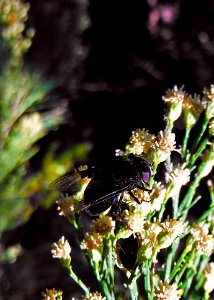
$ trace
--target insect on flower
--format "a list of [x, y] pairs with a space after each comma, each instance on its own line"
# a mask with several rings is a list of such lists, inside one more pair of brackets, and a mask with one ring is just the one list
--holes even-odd
[[83, 182], [90, 178], [90, 180], [84, 192], [82, 206], [80, 207], [80, 211], [84, 211], [92, 216], [97, 216], [108, 209], [114, 204], [120, 205], [123, 199], [124, 193], [128, 192], [139, 205], [141, 203], [132, 192], [133, 189], [138, 188], [142, 190], [147, 190], [146, 185], [151, 177], [152, 175], [152, 167], [150, 163], [145, 160], [140, 156], [130, 154], [127, 156], [118, 156], [114, 157], [113, 162], [107, 166], [99, 168], [94, 167], [80, 168], [71, 173], [54, 180], [50, 187], [61, 192], [64, 197], [73, 195], [81, 190], [82, 181]]

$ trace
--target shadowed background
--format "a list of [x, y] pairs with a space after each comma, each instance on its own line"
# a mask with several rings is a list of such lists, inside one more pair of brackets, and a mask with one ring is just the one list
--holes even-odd
[[[39, 142], [40, 150], [30, 161], [30, 172], [38, 170], [40, 162], [51, 141], [57, 143], [59, 152], [84, 142], [89, 144], [90, 150], [84, 162], [108, 161], [116, 149], [124, 149], [132, 130], [139, 128], [146, 128], [155, 134], [164, 128], [162, 96], [167, 89], [175, 85], [182, 86], [190, 93], [202, 93], [203, 88], [213, 83], [214, 73], [213, 63], [214, 57], [214, 2], [206, 0], [202, 3], [195, 1], [167, 1], [149, 0], [145, 1], [55, 0], [31, 0], [28, 25], [36, 30], [32, 46], [26, 56], [26, 63], [30, 68], [42, 73], [44, 77], [54, 82], [55, 88], [48, 97], [48, 102], [56, 106], [67, 105], [64, 123], [56, 131], [52, 131]], [[5, 246], [20, 243], [25, 250], [22, 255], [14, 264], [2, 264], [1, 287], [1, 299], [19, 300], [40, 299], [42, 290], [53, 287], [63, 290], [63, 299], [68, 300], [72, 296], [80, 297], [81, 291], [57, 262], [50, 257], [50, 245], [64, 234], [70, 241], [73, 251], [72, 255], [77, 272], [84, 279], [93, 278], [83, 257], [79, 256], [79, 250], [74, 233], [65, 219], [59, 216], [55, 205], [47, 210], [39, 208], [35, 211], [28, 222], [15, 229], [3, 234], [2, 241]], [[91, 279], [91, 287], [96, 288], [95, 280]], [[182, 123], [178, 125], [178, 133], [184, 127]]]

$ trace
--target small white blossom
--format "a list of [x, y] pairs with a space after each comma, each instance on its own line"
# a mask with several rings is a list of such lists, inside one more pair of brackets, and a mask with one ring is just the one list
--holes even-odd
[[67, 240], [66, 241], [64, 236], [62, 236], [62, 237], [58, 242], [53, 244], [51, 252], [52, 252], [53, 259], [54, 258], [65, 259], [69, 259], [70, 257], [71, 248], [68, 241]]

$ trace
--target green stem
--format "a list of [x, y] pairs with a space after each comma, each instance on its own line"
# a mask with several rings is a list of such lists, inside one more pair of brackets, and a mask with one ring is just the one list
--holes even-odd
[[204, 221], [207, 221], [214, 212], [214, 204], [211, 204], [208, 209], [208, 210], [204, 212], [201, 216], [196, 222], [196, 224], [198, 224]]
[[98, 265], [96, 269], [97, 274], [96, 276], [104, 295], [105, 295], [107, 299], [115, 300], [114, 299], [114, 265], [112, 257], [112, 238], [110, 237], [106, 237], [103, 242], [103, 246], [102, 257], [100, 267]]
[[210, 300], [210, 294], [206, 291], [204, 291], [204, 296], [203, 294], [202, 300]]
[[172, 132], [173, 127], [174, 123], [167, 115], [167, 128], [169, 132]]
[[105, 281], [101, 280], [103, 281], [99, 282], [102, 292], [105, 296], [107, 300], [113, 300], [115, 299], [109, 291], [108, 285], [107, 285]]
[[160, 222], [161, 220], [162, 219], [165, 208], [165, 204], [167, 204], [163, 202], [161, 206], [161, 208], [159, 212], [157, 217]]
[[185, 248], [181, 254], [174, 267], [169, 277], [169, 281], [171, 282], [175, 275], [179, 272], [181, 265], [184, 261], [186, 256], [187, 256], [190, 251], [190, 245], [188, 244]]
[[106, 248], [106, 254], [107, 268], [108, 272], [107, 273], [108, 275], [107, 278], [110, 291], [111, 289], [112, 299], [114, 299], [114, 269], [113, 252], [113, 238], [111, 237], [109, 237], [107, 241]]
[[136, 266], [132, 273], [131, 274], [131, 275], [128, 280], [128, 285], [130, 285], [131, 287], [132, 281], [137, 280], [140, 276], [141, 274], [140, 269], [144, 269], [142, 268], [144, 267], [137, 265]]
[[172, 267], [173, 259], [174, 261], [175, 254], [177, 250], [179, 243], [177, 242], [178, 243], [174, 243], [169, 247], [169, 251], [167, 257], [165, 270], [165, 274], [164, 281], [167, 281], [169, 279]]
[[182, 283], [181, 287], [184, 291], [184, 298], [186, 297], [188, 293], [191, 286], [193, 280], [196, 273], [196, 271], [200, 261], [200, 257], [199, 255], [195, 257], [195, 261], [192, 267], [188, 270], [186, 274], [186, 278], [184, 280], [183, 285]]
[[160, 212], [159, 210], [158, 215], [157, 217], [160, 222], [161, 220], [162, 219], [166, 204], [169, 199], [170, 191], [171, 193], [172, 186], [169, 184], [167, 187], [165, 196], [162, 204], [161, 207]]
[[137, 283], [136, 279], [132, 280], [132, 283], [129, 285], [128, 286], [130, 292], [131, 300], [137, 300], [139, 299], [138, 290]]
[[178, 194], [174, 196], [173, 196], [172, 200], [173, 208], [173, 219], [176, 219], [177, 217], [178, 208], [179, 198], [179, 194]]
[[201, 196], [198, 196], [194, 199], [193, 200], [190, 205], [186, 207], [183, 211], [183, 215], [186, 211], [188, 214], [188, 212], [201, 198]]
[[205, 149], [210, 139], [209, 135], [208, 137], [205, 138], [200, 145], [195, 153], [192, 155], [188, 165], [188, 167], [192, 167], [196, 161], [200, 156]]
[[[196, 173], [195, 177], [186, 193], [186, 194], [178, 209], [178, 217], [182, 215], [183, 220], [185, 220], [187, 215], [188, 211], [183, 211], [190, 205], [196, 191], [197, 187], [198, 187], [201, 180], [204, 176], [204, 172], [210, 163], [210, 159], [211, 160], [213, 155], [212, 151], [209, 151], [207, 155], [206, 160], [201, 162], [200, 166], [199, 164], [198, 172]], [[205, 172], [206, 174], [206, 171]]]
[[81, 242], [84, 238], [83, 228], [81, 224], [80, 225], [79, 220], [80, 215], [79, 213], [75, 213], [74, 216], [70, 217], [68, 217], [68, 220], [74, 227], [75, 228], [78, 235], [79, 241]]
[[178, 284], [181, 278], [186, 270], [189, 266], [190, 261], [191, 261], [195, 254], [195, 252], [193, 251], [191, 252], [187, 255], [187, 257], [184, 262], [182, 267], [180, 269], [177, 275], [176, 276], [174, 281]]
[[82, 289], [87, 297], [89, 296], [90, 292], [86, 285], [81, 281], [73, 271], [71, 267], [69, 267], [68, 270], [69, 275]]
[[186, 160], [187, 152], [187, 146], [189, 138], [189, 133], [190, 135], [191, 128], [187, 127], [185, 131], [185, 132], [182, 148], [182, 156], [184, 160]]
[[151, 283], [151, 261], [147, 261], [145, 264], [144, 278], [145, 290], [147, 294], [148, 298], [148, 300], [152, 300], [153, 298]]
[[200, 263], [200, 267], [196, 276], [196, 280], [197, 284], [196, 283], [195, 290], [197, 291], [201, 288], [202, 282], [203, 284], [204, 279], [202, 275], [203, 272], [206, 267], [208, 262], [210, 258], [206, 256], [202, 256], [202, 259]]
[[[86, 251], [84, 251], [86, 257], [88, 262], [91, 267], [98, 282], [100, 286], [102, 292], [105, 296], [107, 300], [114, 300], [114, 294], [113, 297], [111, 292], [110, 294], [109, 288], [105, 280], [105, 275], [103, 279], [99, 271], [99, 265], [93, 261], [92, 260], [88, 255]], [[75, 214], [74, 218], [70, 219], [70, 221], [74, 226], [77, 231], [80, 241], [83, 239], [83, 231], [82, 227], [79, 222], [79, 214]]]
[[99, 266], [98, 264], [93, 262], [88, 255], [85, 256], [87, 257], [89, 264], [90, 264], [98, 282], [101, 290], [103, 294], [106, 298], [108, 300], [114, 300], [114, 296], [113, 299], [110, 290], [109, 292], [109, 287], [105, 279], [105, 275], [103, 279], [102, 273], [101, 275], [99, 271]]
[[203, 135], [206, 130], [207, 126], [209, 122], [209, 119], [205, 117], [204, 121], [201, 127], [198, 137], [197, 137], [195, 142], [192, 148], [192, 151], [190, 152], [194, 152], [196, 149]]

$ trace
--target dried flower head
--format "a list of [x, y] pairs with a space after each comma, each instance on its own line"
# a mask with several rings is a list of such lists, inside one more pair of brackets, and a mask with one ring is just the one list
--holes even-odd
[[176, 195], [180, 192], [181, 187], [189, 182], [190, 178], [190, 171], [187, 167], [186, 169], [184, 164], [182, 165], [177, 165], [177, 166], [172, 168], [172, 170], [166, 173], [166, 181], [168, 182], [167, 186], [168, 186], [167, 190], [169, 198], [170, 197], [172, 197]]
[[82, 297], [82, 300], [105, 300], [106, 298], [107, 297], [102, 297], [101, 293], [97, 292], [93, 292], [95, 293], [90, 293], [88, 297]]
[[161, 162], [165, 161], [167, 158], [175, 148], [175, 134], [168, 130], [162, 131], [155, 137], [155, 136], [150, 134], [147, 130], [143, 129], [142, 130], [138, 129], [138, 130], [134, 131], [127, 146], [127, 151], [138, 155], [144, 153], [145, 159], [157, 165]]
[[199, 95], [194, 95], [194, 97], [193, 97], [190, 95], [189, 95], [185, 97], [183, 101], [183, 105], [184, 111], [190, 111], [195, 115], [199, 115], [203, 110], [203, 106], [201, 102], [200, 97]]
[[142, 210], [136, 208], [132, 210], [124, 210], [121, 215], [121, 219], [122, 219], [126, 227], [132, 231], [133, 233], [142, 232], [144, 229], [144, 222], [145, 224], [144, 218], [145, 220], [145, 215], [143, 215]]
[[64, 259], [70, 259], [70, 255], [71, 249], [69, 242], [67, 240], [66, 241], [64, 236], [62, 236], [62, 237], [58, 242], [53, 244], [51, 252], [52, 252], [52, 254], [53, 258]]
[[159, 135], [155, 138], [154, 142], [155, 148], [154, 146], [153, 157], [152, 161], [157, 164], [158, 164], [164, 161], [170, 156], [171, 152], [175, 150], [175, 134], [166, 129], [165, 131], [160, 131]]
[[101, 259], [101, 254], [103, 238], [102, 237], [99, 233], [93, 232], [91, 233], [86, 233], [85, 237], [81, 244], [82, 249], [88, 250], [87, 251], [89, 255], [94, 261], [99, 262]]
[[188, 128], [192, 128], [198, 120], [199, 116], [203, 110], [203, 106], [199, 96], [195, 95], [193, 98], [191, 95], [186, 96], [183, 101], [184, 116], [184, 120], [187, 127]]
[[59, 210], [59, 215], [62, 216], [68, 217], [69, 216], [74, 212], [74, 198], [72, 197], [68, 197], [70, 198], [63, 198], [57, 201], [56, 202], [58, 206], [57, 207], [58, 212]]
[[110, 217], [103, 214], [101, 214], [97, 220], [93, 221], [93, 226], [94, 232], [99, 233], [101, 235], [106, 236], [114, 231], [115, 227], [115, 221]]
[[211, 85], [210, 88], [207, 89], [207, 88], [203, 90], [204, 95], [203, 104], [205, 108], [205, 114], [207, 119], [209, 120], [214, 117], [214, 85]]
[[123, 200], [129, 205], [141, 210], [142, 212], [142, 216], [146, 216], [150, 213], [148, 212], [155, 211], [153, 210], [159, 211], [164, 200], [166, 192], [166, 188], [159, 182], [159, 183], [155, 181], [152, 187], [152, 191], [150, 192], [141, 190], [137, 188], [132, 191], [133, 193], [141, 203], [140, 205], [127, 193], [124, 194], [124, 198]]
[[176, 284], [175, 283], [171, 285], [167, 282], [164, 282], [161, 280], [160, 279], [155, 289], [154, 296], [155, 294], [155, 300], [179, 300], [181, 297], [183, 293], [183, 290], [178, 290], [178, 288]]
[[205, 281], [204, 287], [205, 291], [209, 293], [213, 291], [214, 287], [213, 282], [214, 284], [214, 263], [212, 262], [210, 262], [206, 267], [204, 271]]
[[153, 185], [152, 190], [149, 194], [150, 195], [151, 207], [151, 211], [155, 211], [153, 210], [159, 211], [164, 200], [166, 193], [166, 189], [160, 182], [156, 182], [156, 180]]
[[191, 233], [192, 236], [195, 242], [194, 245], [195, 245], [195, 249], [200, 253], [198, 254], [203, 254], [207, 256], [210, 256], [212, 253], [214, 249], [214, 239], [213, 235], [209, 234], [209, 224], [203, 223], [200, 224], [192, 228]]
[[159, 135], [155, 138], [155, 143], [156, 147], [161, 149], [163, 151], [168, 155], [172, 154], [171, 153], [175, 148], [175, 134], [174, 134], [167, 130], [163, 131], [160, 131]]
[[127, 148], [128, 151], [133, 153], [134, 154], [140, 155], [140, 154], [149, 152], [153, 147], [154, 140], [155, 136], [149, 133], [147, 130], [143, 129], [137, 129], [137, 130], [132, 132], [132, 135], [129, 141]]
[[175, 85], [173, 89], [169, 89], [166, 91], [166, 95], [162, 97], [163, 101], [167, 103], [180, 103], [181, 101], [181, 104], [186, 96], [186, 94], [183, 90], [183, 86], [180, 88], [179, 88]]
[[201, 156], [201, 160], [205, 163], [203, 166], [203, 168], [200, 173], [201, 178], [203, 178], [210, 174], [214, 166], [214, 141], [212, 141], [208, 150], [204, 152]]
[[163, 222], [161, 222], [155, 219], [154, 220], [153, 222], [145, 222], [144, 225], [144, 231], [141, 235], [140, 239], [139, 239], [141, 247], [139, 252], [141, 256], [145, 259], [151, 259], [151, 257], [155, 263], [156, 259], [156, 256], [158, 252], [162, 249], [169, 247], [177, 237], [183, 233], [187, 223], [183, 223], [181, 219], [179, 220], [171, 220], [168, 218]]
[[146, 217], [151, 210], [151, 208], [150, 197], [148, 192], [147, 192], [137, 188], [132, 191], [134, 195], [138, 200], [140, 203], [139, 205], [135, 200], [129, 193], [125, 192], [124, 195], [123, 201], [128, 204], [128, 206], [138, 210], [141, 210], [142, 214], [142, 216]]
[[162, 230], [161, 234], [158, 237], [158, 241], [161, 249], [169, 247], [177, 237], [181, 235], [184, 231], [185, 227], [186, 227], [187, 223], [183, 223], [181, 218], [178, 220], [169, 219], [169, 216], [165, 221], [160, 223]]
[[95, 232], [91, 232], [93, 233], [86, 233], [85, 237], [82, 243], [83, 248], [89, 250], [94, 250], [94, 249], [99, 251], [101, 249], [102, 243], [102, 238], [100, 234]]
[[58, 292], [55, 288], [52, 289], [47, 289], [45, 290], [47, 291], [43, 292], [42, 293], [43, 300], [61, 300], [62, 298], [62, 294], [63, 292], [59, 290]]
[[157, 254], [160, 250], [158, 243], [157, 237], [162, 230], [162, 229], [159, 223], [157, 222], [146, 222], [144, 225], [144, 233], [141, 234], [139, 239], [139, 243], [140, 247], [138, 253], [138, 261], [141, 262], [141, 260], [150, 259], [152, 259], [154, 263], [155, 261], [156, 263], [156, 258]]
[[183, 101], [186, 96], [186, 94], [183, 90], [183, 87], [180, 88], [180, 89], [175, 85], [173, 89], [171, 89], [167, 90], [166, 95], [162, 97], [163, 101], [166, 102], [167, 106], [167, 115], [169, 123], [172, 124], [179, 118], [182, 112], [182, 105]]

